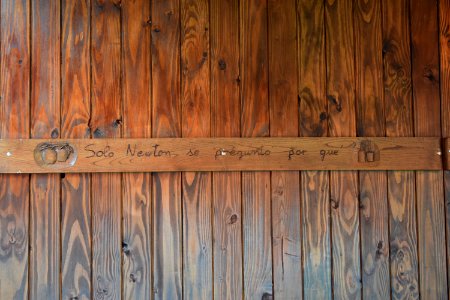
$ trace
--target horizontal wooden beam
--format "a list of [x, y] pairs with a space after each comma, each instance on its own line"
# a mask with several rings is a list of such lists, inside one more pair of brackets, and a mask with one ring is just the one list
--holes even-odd
[[[417, 138], [166, 138], [144, 139], [81, 139], [53, 140], [31, 139], [0, 140], [0, 173], [60, 173], [127, 172], [191, 171], [290, 170], [441, 170], [443, 166], [441, 138]], [[448, 139], [446, 143], [448, 150]]]

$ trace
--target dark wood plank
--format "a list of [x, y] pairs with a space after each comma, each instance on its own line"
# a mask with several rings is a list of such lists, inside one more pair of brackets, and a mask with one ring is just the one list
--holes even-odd
[[[297, 72], [297, 39], [296, 4], [294, 0], [284, 1], [276, 1], [270, 0], [268, 4], [268, 25], [269, 69], [270, 75], [269, 88], [270, 110], [270, 136], [298, 136], [298, 92], [297, 85], [298, 81]], [[301, 238], [300, 179], [299, 172], [272, 172], [272, 204], [273, 268], [274, 294], [276, 298], [283, 298], [302, 299], [302, 294], [302, 267]]]
[[[357, 132], [357, 136], [385, 136], [385, 125], [383, 87], [382, 34], [381, 0], [365, 1], [355, 1], [354, 19], [355, 33], [355, 59]], [[359, 189], [361, 236], [361, 261], [363, 292], [363, 298], [378, 299], [386, 299], [390, 298], [389, 243], [389, 226], [387, 192], [387, 172], [367, 172], [361, 171], [359, 175]]]
[[[239, 69], [239, 0], [210, 0], [210, 21], [211, 67], [211, 125], [212, 135], [218, 137], [240, 136], [240, 126]], [[213, 174], [213, 259], [214, 277], [213, 290], [215, 299], [239, 299], [243, 297], [242, 250], [241, 173], [237, 172], [219, 172]]]
[[[355, 95], [354, 91], [355, 83], [353, 8], [352, 1], [336, 1], [328, 0], [325, 7], [327, 78], [327, 92], [329, 119], [329, 136], [354, 136], [356, 132], [355, 111]], [[333, 264], [333, 289], [335, 298], [350, 299], [357, 299], [361, 297], [360, 252], [358, 197], [359, 192], [358, 185], [358, 172], [330, 172], [330, 200], [332, 208], [332, 242]]]
[[[413, 127], [411, 73], [409, 6], [409, 0], [396, 1], [392, 0], [382, 3], [383, 29], [383, 54], [386, 125], [386, 136], [413, 136]], [[417, 244], [415, 182], [414, 172], [388, 172], [387, 184], [388, 182], [390, 257], [391, 297], [395, 299], [415, 299], [419, 298]]]
[[[422, 1], [412, 0], [411, 5], [412, 70], [415, 131], [415, 136], [441, 136], [440, 115], [439, 59], [438, 18], [437, 1]], [[443, 188], [443, 171], [425, 172], [416, 172], [418, 246], [420, 277], [420, 287], [421, 297], [433, 299], [448, 299], [446, 260], [446, 247], [443, 235], [445, 231], [445, 212]]]
[[[0, 72], [1, 99], [0, 104], [0, 138], [28, 138], [30, 126], [29, 118], [30, 114], [29, 106], [30, 102], [30, 45], [29, 41], [30, 31], [30, 6], [28, 1], [22, 0], [15, 1], [3, 0], [1, 4], [1, 20], [0, 51], [1, 55]], [[28, 289], [29, 221], [29, 175], [20, 175], [0, 175], [0, 184], [0, 294], [0, 299], [28, 299]]]
[[[90, 132], [89, 126], [90, 102], [90, 1], [65, 1], [61, 3], [63, 16], [62, 21], [61, 86], [62, 95], [61, 112], [61, 137], [66, 138], [90, 138]], [[62, 180], [61, 189], [61, 297], [66, 298], [91, 299], [91, 258], [92, 254], [91, 241], [91, 213], [90, 174], [66, 174]]]
[[[122, 56], [123, 70], [122, 88], [123, 100], [123, 137], [133, 137], [140, 138], [151, 137], [151, 81], [150, 24], [150, 2], [142, 0], [121, 2], [122, 13], [121, 17], [122, 43], [123, 47]], [[122, 196], [123, 218], [122, 232], [123, 236], [122, 247], [123, 252], [122, 283], [122, 294], [124, 299], [150, 299], [152, 295], [152, 278], [151, 209], [151, 173], [124, 173], [122, 178], [123, 186]]]
[[[242, 1], [240, 5], [240, 39], [241, 107], [241, 128], [242, 136], [246, 137], [269, 136], [268, 77], [267, 18], [267, 3], [263, 1]], [[272, 295], [272, 254], [271, 217], [270, 172], [242, 172], [242, 204], [244, 272], [244, 293], [246, 298], [253, 299], [263, 299]]]
[[[91, 14], [91, 70], [92, 74], [91, 105], [92, 109], [90, 123], [91, 130], [94, 138], [115, 137], [120, 137], [121, 111], [121, 99], [120, 78], [121, 74], [120, 59], [121, 48], [120, 31], [120, 8], [117, 2], [111, 0], [107, 1], [93, 0]], [[91, 179], [92, 191], [92, 287], [94, 299], [119, 299], [121, 295], [121, 225], [119, 221], [121, 217], [121, 174], [104, 173], [102, 174], [93, 174]]]
[[[181, 136], [180, 65], [180, 12], [179, 1], [172, 0], [168, 1], [162, 0], [152, 1], [152, 49], [152, 136], [157, 137], [177, 137]], [[154, 225], [153, 233], [154, 295], [156, 299], [169, 299], [182, 298], [183, 292], [182, 281], [183, 277], [182, 264], [182, 224], [181, 173], [159, 173], [153, 175], [152, 190], [153, 219]]]
[[[31, 138], [58, 138], [60, 134], [60, 6], [60, 0], [41, 2], [32, 1], [31, 12], [32, 27], [31, 38], [32, 59], [31, 72]], [[60, 235], [60, 177], [56, 174], [37, 174], [31, 176], [30, 187], [30, 299], [54, 299], [60, 296], [60, 282], [59, 278], [60, 264], [60, 249], [59, 245]]]
[[[299, 84], [298, 82], [300, 136], [311, 136], [318, 137], [328, 135], [328, 113], [326, 95], [325, 39], [324, 8], [324, 1], [299, 0], [297, 4], [297, 19], [298, 23], [297, 30]], [[302, 204], [301, 214], [302, 224], [303, 277], [304, 299], [332, 299], [331, 262], [329, 186], [329, 172], [307, 172], [301, 172], [300, 184]]]
[[[450, 0], [439, 0], [439, 31], [440, 53], [440, 60], [441, 106], [441, 112], [442, 116], [450, 116]], [[450, 229], [450, 171], [444, 171], [444, 186], [446, 210], [447, 244], [447, 270], [450, 270], [450, 240], [448, 236]], [[450, 138], [450, 117], [441, 117], [442, 132], [442, 136], [446, 138]], [[450, 152], [447, 147], [447, 154], [448, 162], [447, 167], [450, 168]], [[450, 149], [450, 142], [448, 139], [449, 147]], [[448, 276], [448, 281], [450, 277]]]
[[[181, 33], [182, 103], [182, 137], [207, 137], [211, 136], [210, 115], [211, 108], [210, 101], [210, 64], [209, 41], [209, 1], [182, 0], [181, 5]], [[182, 173], [183, 207], [183, 286], [184, 299], [211, 299], [213, 295], [212, 226], [212, 209], [211, 180], [212, 176], [210, 172]]]

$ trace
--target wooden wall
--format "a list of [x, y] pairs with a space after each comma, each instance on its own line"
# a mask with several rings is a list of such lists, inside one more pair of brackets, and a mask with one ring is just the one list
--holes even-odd
[[[450, 136], [450, 0], [37, 0], [0, 0], [0, 138], [208, 137], [309, 136]], [[450, 172], [305, 172], [202, 172], [135, 174], [0, 175], [0, 299], [329, 299], [448, 299], [450, 244], [445, 232], [450, 230]]]

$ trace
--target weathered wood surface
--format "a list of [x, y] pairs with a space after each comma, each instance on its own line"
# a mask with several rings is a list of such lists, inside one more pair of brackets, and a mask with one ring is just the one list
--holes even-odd
[[[344, 1], [292, 0], [282, 1], [204, 0], [126, 0], [56, 0], [46, 1], [2, 0], [0, 10], [0, 138], [93, 139], [90, 143], [120, 147], [118, 138], [195, 137], [365, 137], [434, 137], [424, 148], [433, 149], [436, 171], [339, 172], [286, 170], [267, 172], [268, 158], [261, 155], [237, 157], [237, 152], [225, 151], [222, 158], [205, 160], [208, 168], [220, 160], [220, 172], [146, 173], [145, 157], [135, 158], [132, 173], [76, 174], [65, 168], [60, 174], [0, 174], [0, 299], [52, 298], [71, 299], [158, 299], [163, 298], [214, 299], [291, 299], [369, 298], [374, 299], [447, 299], [448, 291], [450, 174], [440, 171], [449, 146], [440, 145], [439, 136], [450, 138], [449, 39], [449, 0], [388, 0]], [[310, 158], [292, 157], [288, 164], [304, 162], [316, 166], [334, 162], [330, 155], [322, 163], [320, 153]], [[417, 157], [392, 160], [387, 168], [405, 165], [410, 169], [428, 162]], [[247, 164], [260, 166], [259, 171], [226, 172], [227, 161], [236, 164], [236, 171]], [[202, 169], [206, 165], [200, 159], [188, 163]], [[158, 159], [156, 167], [178, 167]], [[0, 151], [3, 161], [18, 157], [5, 155], [9, 151]]]
[[[30, 18], [31, 10], [29, 1], [21, 0], [1, 0], [1, 18], [0, 51], [1, 55], [0, 68], [0, 87], [1, 91], [0, 112], [0, 138], [28, 138], [30, 131], [30, 61], [31, 57], [30, 44]], [[29, 194], [30, 183], [29, 175], [0, 175], [0, 299], [27, 299], [29, 292], [29, 207], [30, 203]]]
[[[211, 68], [211, 123], [212, 137], [239, 137], [241, 133], [241, 121], [239, 57], [239, 0], [210, 0], [210, 22]], [[214, 299], [241, 299], [243, 295], [242, 211], [241, 172], [215, 172], [213, 176], [213, 244], [213, 283]]]
[[366, 138], [277, 138], [175, 138], [131, 139], [101, 139], [97, 140], [77, 139], [51, 140], [43, 139], [21, 140], [0, 140], [0, 172], [7, 173], [120, 172], [206, 171], [261, 170], [442, 170], [441, 138], [386, 138], [380, 137]]
[[[182, 118], [182, 137], [209, 137], [211, 133], [210, 61], [209, 32], [205, 29], [209, 28], [209, 1], [203, 0], [182, 0], [181, 5], [181, 67], [182, 71], [181, 84]], [[213, 293], [213, 283], [212, 220], [211, 216], [212, 208], [212, 196], [211, 192], [212, 176], [211, 172], [186, 172], [182, 174], [183, 206], [183, 264], [184, 268], [183, 275], [183, 291], [184, 299], [212, 299]]]
[[[62, 21], [61, 44], [62, 49], [61, 58], [61, 138], [90, 138], [89, 122], [90, 108], [90, 18], [90, 1], [62, 1], [61, 5], [62, 13]], [[90, 174], [67, 174], [62, 178], [61, 189], [61, 253], [66, 255], [61, 255], [61, 295], [63, 299], [77, 298], [81, 300], [91, 299], [91, 290], [92, 250]]]
[[[382, 35], [381, 0], [373, 0], [365, 1], [355, 1], [354, 15], [355, 33], [355, 59], [357, 135], [362, 136], [385, 136], [385, 120], [383, 86], [382, 41]], [[359, 176], [359, 191], [361, 254], [361, 272], [363, 289], [362, 294], [363, 299], [388, 299], [390, 295], [389, 248], [389, 222], [387, 194], [387, 172], [372, 172], [360, 171]]]
[[[281, 1], [271, 0], [268, 2], [269, 72], [270, 132], [271, 137], [289, 136], [294, 137], [298, 136], [299, 127], [298, 123], [299, 117], [299, 111], [291, 108], [296, 106], [298, 102], [297, 53], [296, 37], [297, 33], [296, 22], [296, 4], [294, 0]], [[300, 205], [299, 172], [291, 172], [272, 172], [271, 180], [272, 204], [273, 281], [274, 287], [274, 297], [284, 299], [302, 299], [302, 290], [294, 288], [302, 282], [302, 262]]]
[[[151, 10], [152, 28], [151, 44], [152, 82], [152, 137], [180, 137], [182, 133], [181, 115], [180, 64], [180, 2], [173, 0], [158, 0], [152, 2]], [[155, 299], [181, 299], [183, 294], [182, 237], [182, 196], [181, 173], [160, 173], [152, 175], [153, 246], [153, 291]]]
[[[247, 137], [269, 136], [269, 60], [267, 43], [268, 35], [268, 6], [267, 2], [255, 0], [249, 1], [240, 1], [240, 30], [241, 52], [240, 77], [242, 117], [246, 115], [250, 117], [241, 119], [241, 135]], [[270, 172], [242, 172], [242, 199], [243, 269], [245, 297], [252, 299], [262, 299], [273, 295], [272, 278], [272, 248], [271, 215], [271, 179]]]
[[[33, 49], [31, 59], [31, 138], [58, 138], [60, 134], [60, 56], [60, 27], [53, 26], [60, 18], [60, 0], [51, 0], [44, 3], [32, 2], [31, 9], [31, 38], [31, 49]], [[60, 176], [56, 174], [32, 174], [30, 182], [30, 299], [54, 299], [60, 296], [60, 282], [59, 278], [60, 266], [60, 249], [59, 245], [60, 237]]]
[[[120, 63], [121, 43], [120, 25], [121, 13], [115, 0], [100, 1], [92, 0], [91, 5], [91, 100], [90, 125], [92, 137], [96, 139], [105, 138], [117, 138], [121, 136], [121, 110], [122, 106], [121, 87], [121, 67]], [[122, 293], [121, 284], [122, 280], [121, 267], [122, 263], [121, 242], [122, 236], [120, 219], [122, 214], [121, 194], [122, 190], [121, 181], [121, 174], [114, 173], [104, 173], [100, 174], [93, 174], [91, 178], [92, 218], [92, 299], [120, 299]]]
[[[299, 22], [297, 29], [297, 40], [299, 56], [298, 62], [299, 78], [298, 86], [299, 92], [299, 114], [300, 136], [328, 136], [328, 101], [326, 97], [325, 33], [324, 14], [324, 1], [315, 1], [303, 0], [297, 2], [297, 7]], [[303, 295], [305, 299], [332, 299], [331, 244], [330, 204], [329, 197], [329, 172], [323, 172], [309, 171], [301, 173], [300, 185], [301, 195], [301, 210], [303, 265]]]
[[[438, 1], [425, 1], [411, 0], [411, 7], [412, 83], [414, 110], [414, 130], [415, 136], [439, 136], [441, 132], [441, 114], [439, 68]], [[443, 171], [426, 172], [418, 171], [416, 176], [417, 216], [418, 244], [420, 292], [421, 298], [436, 299], [448, 299], [446, 258], [446, 244], [443, 235], [446, 227], [445, 220], [445, 207], [443, 187]]]
[[[151, 54], [148, 50], [150, 46], [151, 27], [148, 23], [150, 16], [150, 2], [145, 0], [125, 1], [121, 4], [122, 67], [123, 127], [123, 137], [144, 138], [151, 137]], [[127, 173], [122, 176], [122, 207], [123, 211], [122, 220], [122, 256], [123, 260], [122, 273], [123, 280], [122, 297], [126, 299], [152, 299], [152, 232], [151, 173]]]

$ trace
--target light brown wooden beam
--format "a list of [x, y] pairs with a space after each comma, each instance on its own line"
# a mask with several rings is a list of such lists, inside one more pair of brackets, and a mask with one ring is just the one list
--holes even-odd
[[444, 156], [443, 163], [443, 169], [446, 170], [450, 170], [450, 138], [445, 138], [443, 141], [443, 154], [444, 152], [443, 158]]
[[244, 170], [248, 171], [271, 170], [441, 170], [443, 165], [441, 143], [440, 138], [367, 138], [164, 138], [142, 139], [22, 139], [0, 140], [0, 173], [85, 173], [108, 172], [152, 172], [175, 171], [233, 171]]

